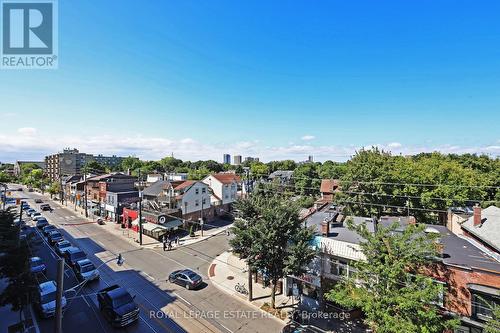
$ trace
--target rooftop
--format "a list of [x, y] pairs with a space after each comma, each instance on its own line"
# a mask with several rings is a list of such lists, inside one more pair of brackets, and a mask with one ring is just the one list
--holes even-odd
[[465, 238], [460, 237], [454, 234], [444, 226], [432, 225], [431, 227], [439, 231], [441, 237], [441, 241], [444, 246], [443, 255], [443, 260], [444, 264], [461, 266], [469, 268], [478, 268], [493, 271], [500, 273], [500, 262], [499, 262], [488, 256]]
[[321, 181], [320, 192], [325, 193], [334, 193], [334, 192], [339, 186], [339, 181], [335, 179], [324, 179]]
[[167, 190], [172, 187], [171, 183], [168, 181], [162, 180], [158, 180], [143, 190], [143, 194], [149, 196], [158, 196], [165, 190]]
[[[439, 232], [441, 241], [444, 246], [443, 255], [443, 262], [448, 265], [461, 266], [459, 267], [482, 269], [500, 273], [500, 263], [488, 255], [476, 246], [465, 237], [460, 237], [454, 234], [444, 226], [436, 225], [428, 225], [427, 232]], [[306, 226], [314, 226], [319, 234], [321, 233], [321, 222], [326, 219], [331, 221], [332, 223], [329, 229], [329, 235], [325, 238], [353, 244], [359, 244], [364, 240], [357, 233], [347, 228], [344, 223], [339, 222], [352, 218], [354, 223], [358, 225], [366, 222], [367, 227], [370, 232], [374, 232], [374, 225], [371, 218], [361, 217], [344, 217], [335, 210], [327, 207], [323, 210], [315, 213], [306, 219]], [[393, 217], [386, 216], [380, 218], [379, 225], [386, 227], [397, 221], [403, 226], [407, 225], [412, 222], [413, 217]]]
[[473, 235], [480, 239], [492, 247], [497, 251], [500, 252], [500, 208], [495, 206], [491, 206], [481, 210], [481, 224], [478, 226], [474, 226], [474, 216], [472, 216], [466, 221], [462, 224], [462, 228]]
[[218, 173], [216, 174], [212, 174], [211, 176], [218, 180], [220, 182], [224, 184], [229, 184], [235, 182], [241, 182], [241, 177], [233, 173]]

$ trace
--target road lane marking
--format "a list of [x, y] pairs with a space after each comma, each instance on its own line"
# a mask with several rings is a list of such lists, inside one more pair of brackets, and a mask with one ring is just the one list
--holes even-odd
[[221, 323], [219, 323], [222, 327], [228, 331], [228, 332], [232, 333], [234, 332]]
[[143, 274], [148, 278], [153, 281], [156, 279], [147, 273], [143, 271], [142, 274]]
[[172, 292], [172, 294], [179, 298], [189, 305], [192, 306], [192, 304], [184, 298], [175, 292]]

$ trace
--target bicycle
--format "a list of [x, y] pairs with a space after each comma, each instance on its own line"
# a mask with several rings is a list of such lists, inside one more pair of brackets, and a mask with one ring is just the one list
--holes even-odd
[[235, 291], [244, 295], [248, 295], [249, 292], [248, 291], [246, 288], [245, 284], [243, 284], [237, 283], [235, 286]]

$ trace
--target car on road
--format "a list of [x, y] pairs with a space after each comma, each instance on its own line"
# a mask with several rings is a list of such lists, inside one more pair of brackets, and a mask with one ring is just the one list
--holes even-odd
[[67, 249], [71, 247], [72, 247], [72, 245], [69, 241], [65, 240], [58, 242], [54, 245], [55, 250], [59, 255], [63, 255], [63, 254], [65, 251]]
[[38, 219], [37, 219], [36, 223], [36, 227], [39, 229], [41, 229], [49, 225], [48, 221], [44, 218], [40, 218]]
[[84, 259], [76, 262], [74, 269], [76, 277], [81, 281], [85, 281], [83, 280], [90, 281], [95, 280], [100, 278], [100, 274], [93, 263], [88, 259]]
[[53, 225], [50, 225], [50, 224], [42, 228], [43, 234], [46, 236], [48, 236], [51, 231], [54, 231], [58, 229]]
[[202, 277], [193, 271], [188, 269], [182, 270], [177, 270], [171, 273], [168, 278], [168, 282], [175, 283], [184, 287], [189, 290], [199, 287], [202, 282]]
[[30, 272], [34, 274], [42, 273], [45, 274], [46, 270], [47, 269], [45, 264], [40, 257], [31, 257], [30, 260]]
[[[43, 283], [39, 284], [36, 295], [35, 302], [36, 307], [42, 317], [47, 318], [52, 316], [55, 314], [56, 306], [56, 298], [57, 286], [55, 281], [50, 280]], [[62, 304], [63, 312], [67, 305], [67, 302], [65, 296], [62, 296]]]
[[48, 234], [48, 240], [51, 245], [54, 245], [59, 242], [64, 240], [64, 238], [62, 234], [57, 230], [53, 230], [55, 231], [50, 231]]
[[124, 327], [138, 320], [139, 316], [139, 308], [134, 301], [134, 297], [131, 296], [126, 289], [115, 284], [99, 291], [97, 295], [98, 305], [99, 303], [99, 309], [107, 320], [115, 327]]
[[74, 267], [77, 262], [81, 260], [86, 259], [86, 255], [82, 250], [77, 247], [71, 247], [67, 249], [66, 249], [64, 253], [65, 258], [67, 263], [72, 266]]
[[42, 199], [37, 198], [37, 199], [34, 200], [34, 202], [39, 204], [44, 202], [42, 200]]
[[43, 217], [40, 212], [34, 212], [36, 213], [32, 213], [31, 216], [32, 220], [35, 221], [39, 218], [42, 217]]
[[49, 204], [42, 204], [41, 206], [40, 204], [40, 209], [43, 211], [53, 211], [53, 210]]

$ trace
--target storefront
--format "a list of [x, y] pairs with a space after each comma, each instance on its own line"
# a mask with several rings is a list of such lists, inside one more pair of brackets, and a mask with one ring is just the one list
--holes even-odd
[[305, 308], [311, 310], [315, 310], [320, 309], [321, 305], [322, 294], [321, 289], [321, 278], [318, 276], [310, 274], [304, 274], [298, 277], [294, 276], [287, 277], [287, 295], [292, 296], [299, 298], [300, 296], [301, 305]]
[[114, 206], [107, 204], [105, 206], [105, 217], [109, 220], [110, 220], [114, 221], [116, 217], [116, 209]]

